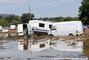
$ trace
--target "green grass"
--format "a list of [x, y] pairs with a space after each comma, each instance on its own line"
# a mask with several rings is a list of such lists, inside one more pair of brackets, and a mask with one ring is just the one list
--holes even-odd
[[1, 35], [0, 40], [3, 40], [3, 36], [2, 37]]
[[84, 51], [83, 50], [84, 54], [84, 55], [89, 57], [89, 37], [86, 37], [85, 41], [84, 42], [84, 47], [83, 45]]
[[84, 49], [84, 55], [89, 57], [89, 49]]

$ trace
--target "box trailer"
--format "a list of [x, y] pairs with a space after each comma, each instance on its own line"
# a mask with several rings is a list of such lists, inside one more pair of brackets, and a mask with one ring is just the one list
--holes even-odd
[[53, 24], [52, 30], [50, 34], [50, 35], [57, 36], [73, 36], [82, 35], [83, 33], [83, 26], [81, 21], [69, 21], [65, 22], [58, 22]]
[[49, 34], [52, 27], [53, 22], [46, 21], [40, 20], [31, 20], [30, 22], [29, 20], [29, 25], [33, 28], [34, 32], [40, 32], [37, 34], [41, 33], [41, 34], [45, 33]]
[[22, 36], [26, 35], [29, 36], [33, 34], [33, 32], [32, 27], [28, 24], [18, 24], [17, 28], [18, 36]]

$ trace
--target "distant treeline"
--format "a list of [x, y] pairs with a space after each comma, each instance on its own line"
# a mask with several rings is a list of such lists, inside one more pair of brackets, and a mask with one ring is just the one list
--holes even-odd
[[22, 16], [14, 15], [9, 15], [8, 17], [8, 15], [5, 17], [6, 16], [2, 17], [4, 16], [0, 16], [0, 25], [2, 25], [4, 27], [9, 26], [13, 24], [16, 25], [22, 23], [28, 23], [30, 19], [31, 20], [49, 20], [54, 22], [67, 21], [77, 21], [78, 19], [78, 17], [54, 17], [48, 18], [50, 17], [42, 18], [34, 18], [34, 14], [27, 13], [23, 13], [25, 14], [22, 14]]
[[[3, 17], [3, 15], [0, 15], [0, 26], [1, 24], [4, 28], [5, 27], [9, 26], [13, 24], [16, 25], [22, 23], [28, 23], [28, 22], [31, 18], [31, 21], [34, 17], [34, 14], [29, 15], [31, 14], [29, 13], [26, 13], [22, 14], [22, 16], [14, 15], [10, 15], [6, 14], [5, 16], [5, 13]], [[6, 17], [6, 15], [7, 15], [7, 16]]]
[[[39, 18], [36, 20], [48, 20], [56, 22], [67, 21], [77, 21], [78, 19], [78, 17], [53, 17], [49, 18], [47, 17], [45, 18]], [[36, 19], [36, 18], [35, 17], [35, 19]]]

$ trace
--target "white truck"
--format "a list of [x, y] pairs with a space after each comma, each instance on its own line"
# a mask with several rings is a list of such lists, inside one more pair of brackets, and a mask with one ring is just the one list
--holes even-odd
[[38, 35], [42, 34], [40, 35], [44, 34], [43, 35], [46, 33], [49, 34], [52, 27], [53, 22], [46, 21], [40, 20], [32, 20], [28, 22], [30, 23], [29, 24], [33, 29], [35, 33], [36, 31]]
[[18, 24], [17, 28], [18, 36], [24, 36], [26, 33], [28, 37], [29, 36], [33, 34], [33, 32], [32, 27], [28, 24]]
[[50, 35], [57, 36], [73, 36], [82, 35], [83, 33], [83, 26], [81, 21], [68, 21], [66, 22], [60, 22], [54, 23], [51, 31]]

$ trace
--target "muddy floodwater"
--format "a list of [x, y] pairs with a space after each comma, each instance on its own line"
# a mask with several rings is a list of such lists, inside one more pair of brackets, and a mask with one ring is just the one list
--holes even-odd
[[72, 40], [64, 40], [60, 38], [59, 40], [51, 39], [40, 39], [36, 41], [35, 42], [34, 38], [29, 38], [29, 39], [27, 38], [23, 39], [25, 38], [20, 38], [16, 40], [0, 40], [0, 60], [88, 60], [88, 57], [86, 56], [84, 56], [83, 51], [83, 41], [78, 41], [78, 39]]

